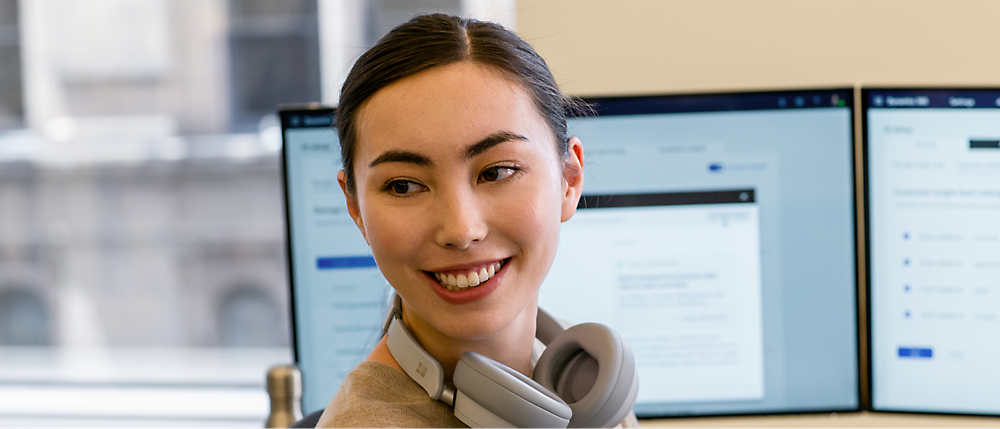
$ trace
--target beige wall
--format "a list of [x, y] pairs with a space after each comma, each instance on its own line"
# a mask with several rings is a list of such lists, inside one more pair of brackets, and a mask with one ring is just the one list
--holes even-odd
[[942, 1], [914, 0], [870, 1], [712, 0], [642, 1], [518, 0], [518, 30], [549, 63], [560, 84], [567, 92], [578, 95], [598, 95], [761, 89], [863, 84], [1000, 86], [1000, 1]]

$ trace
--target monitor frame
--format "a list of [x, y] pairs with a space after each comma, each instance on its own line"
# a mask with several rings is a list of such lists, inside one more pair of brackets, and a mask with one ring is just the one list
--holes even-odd
[[[852, 224], [854, 244], [855, 311], [854, 326], [857, 355], [855, 360], [858, 380], [857, 391], [857, 408], [822, 408], [802, 410], [680, 415], [659, 415], [642, 419], [674, 419], [728, 417], [799, 415], [870, 411], [870, 381], [864, 379], [866, 363], [870, 368], [870, 359], [865, 359], [868, 355], [868, 338], [862, 335], [867, 329], [867, 315], [859, 299], [865, 295], [867, 270], [867, 261], [861, 257], [860, 250], [867, 247], [867, 241], [860, 231], [863, 208], [867, 200], [859, 181], [859, 175], [863, 170], [860, 163], [863, 159], [861, 143], [858, 138], [858, 92], [856, 87], [821, 87], [777, 90], [702, 92], [633, 95], [610, 95], [575, 98], [586, 105], [582, 112], [570, 111], [567, 118], [609, 115], [691, 113], [768, 110], [786, 110], [820, 108], [829, 108], [833, 106], [776, 107], [767, 103], [775, 97], [787, 97], [792, 101], [796, 96], [822, 93], [846, 95], [843, 107], [850, 109], [851, 151]], [[648, 106], [640, 111], [627, 108], [639, 101]], [[745, 98], [739, 103], [726, 103], [725, 100], [734, 96]], [[679, 104], [685, 104], [683, 109], [673, 107]], [[864, 224], [867, 228], [867, 216]]]
[[871, 234], [870, 177], [869, 152], [870, 147], [868, 110], [872, 107], [870, 95], [874, 92], [892, 92], [935, 93], [942, 95], [966, 95], [971, 92], [1000, 92], [1000, 87], [960, 86], [863, 86], [859, 88], [858, 111], [861, 117], [861, 167], [862, 176], [860, 185], [862, 189], [864, 250], [863, 255], [865, 298], [865, 334], [867, 354], [866, 376], [867, 380], [867, 403], [866, 410], [883, 413], [985, 417], [1000, 417], [1000, 412], [993, 414], [891, 409], [885, 408], [876, 408], [874, 402], [874, 376], [872, 345], [872, 298], [871, 275]]
[[[297, 306], [295, 296], [294, 248], [291, 221], [291, 202], [288, 171], [288, 158], [285, 133], [288, 128], [289, 120], [292, 115], [306, 115], [317, 116], [330, 114], [335, 117], [336, 107], [323, 106], [317, 103], [307, 105], [278, 106], [278, 113], [282, 142], [280, 160], [280, 166], [284, 207], [285, 225], [285, 232], [286, 236], [285, 245], [288, 282], [289, 306], [291, 321], [290, 326], [292, 330], [291, 337], [293, 356], [293, 361], [298, 367], [302, 357], [299, 351], [300, 340], [297, 325]], [[304, 373], [302, 375], [301, 385], [304, 393], [307, 388], [307, 384]]]

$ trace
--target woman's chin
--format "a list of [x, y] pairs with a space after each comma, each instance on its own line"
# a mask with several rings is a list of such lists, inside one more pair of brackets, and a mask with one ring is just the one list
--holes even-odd
[[489, 338], [498, 333], [502, 328], [480, 324], [475, 324], [478, 326], [470, 326], [470, 324], [462, 324], [462, 326], [451, 326], [447, 328], [441, 329], [442, 333], [448, 337], [463, 342], [473, 342]]
[[[508, 308], [495, 307], [488, 311], [478, 311], [475, 315], [460, 316], [456, 314], [447, 315], [435, 321], [434, 327], [446, 336], [458, 341], [467, 342], [473, 342], [487, 339], [502, 333], [511, 328], [520, 331], [517, 327], [524, 324], [519, 322], [525, 309], [519, 309], [512, 306]], [[533, 338], [534, 319], [532, 310], [531, 315], [531, 330]]]

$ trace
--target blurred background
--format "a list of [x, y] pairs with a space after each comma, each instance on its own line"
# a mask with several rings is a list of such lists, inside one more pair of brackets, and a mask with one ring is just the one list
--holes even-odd
[[279, 103], [335, 102], [339, 86], [353, 59], [391, 28], [419, 13], [483, 14], [496, 5], [513, 17], [513, 3], [463, 1], [171, 0], [0, 0], [0, 425], [179, 426], [262, 426], [268, 410], [263, 377], [268, 366], [292, 361], [280, 162], [280, 133], [274, 111]]
[[774, 89], [859, 84], [1000, 86], [999, 2], [984, 1], [712, 1], [364, 0], [0, 0], [0, 426], [262, 426], [268, 406], [262, 383], [268, 366], [291, 361], [283, 201], [280, 177], [280, 133], [274, 112], [278, 103], [336, 102], [338, 89], [354, 59], [392, 27], [419, 13], [442, 12], [495, 20], [519, 32], [547, 59], [563, 88], [580, 95]]

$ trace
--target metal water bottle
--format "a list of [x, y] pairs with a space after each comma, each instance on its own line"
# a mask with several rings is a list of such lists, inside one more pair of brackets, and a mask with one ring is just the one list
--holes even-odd
[[302, 419], [301, 402], [301, 395], [302, 389], [300, 372], [294, 365], [277, 365], [268, 370], [266, 381], [266, 389], [270, 399], [270, 410], [265, 427], [270, 428], [286, 428]]

